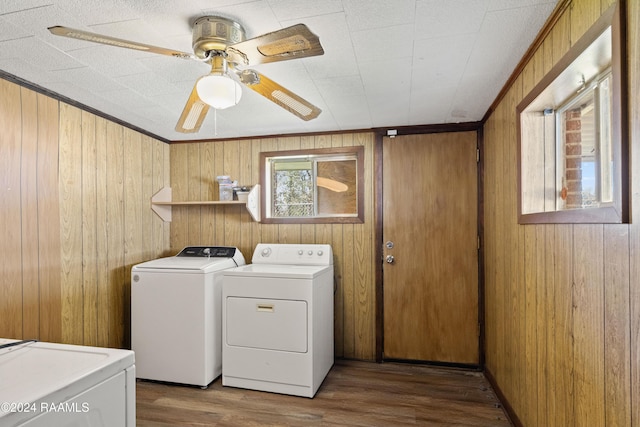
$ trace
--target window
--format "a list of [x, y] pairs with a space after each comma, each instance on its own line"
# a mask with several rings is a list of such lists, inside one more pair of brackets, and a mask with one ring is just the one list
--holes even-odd
[[363, 196], [361, 188], [364, 147], [346, 147], [344, 148], [261, 153], [261, 162], [263, 182], [263, 197], [264, 203], [263, 222], [317, 223], [322, 222], [363, 222]]
[[626, 91], [625, 39], [620, 26], [620, 6], [618, 2], [605, 11], [601, 17], [572, 47], [517, 106], [518, 122], [518, 222], [522, 224], [535, 223], [625, 223], [629, 221], [629, 176], [627, 107], [622, 96]]

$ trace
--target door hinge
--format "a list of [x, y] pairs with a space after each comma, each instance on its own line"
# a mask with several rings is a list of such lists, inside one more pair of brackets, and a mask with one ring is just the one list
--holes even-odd
[[481, 239], [479, 235], [477, 235], [477, 250], [480, 250], [481, 246]]
[[478, 148], [476, 148], [476, 162], [479, 163], [480, 157], [480, 149]]

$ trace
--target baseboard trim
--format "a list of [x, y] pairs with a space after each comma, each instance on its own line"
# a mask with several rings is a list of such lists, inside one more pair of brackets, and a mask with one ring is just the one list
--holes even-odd
[[524, 427], [521, 421], [513, 409], [508, 400], [498, 385], [493, 374], [485, 366], [484, 375], [492, 387], [498, 399], [501, 403], [504, 409], [507, 416], [512, 424], [516, 427]]

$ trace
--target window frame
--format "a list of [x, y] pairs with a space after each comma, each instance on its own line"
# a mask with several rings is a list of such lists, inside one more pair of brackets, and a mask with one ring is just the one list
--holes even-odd
[[[262, 223], [296, 224], [335, 223], [364, 223], [364, 146], [353, 146], [351, 147], [325, 148], [318, 149], [260, 152], [260, 159], [261, 201]], [[306, 217], [272, 217], [272, 185], [270, 164], [274, 159], [286, 161], [307, 160], [312, 160], [314, 186], [314, 215]], [[356, 162], [356, 192], [355, 196], [356, 208], [354, 214], [318, 214], [317, 209], [318, 200], [316, 180], [318, 175], [315, 173], [317, 162], [329, 160], [341, 161], [350, 159], [351, 156]]]

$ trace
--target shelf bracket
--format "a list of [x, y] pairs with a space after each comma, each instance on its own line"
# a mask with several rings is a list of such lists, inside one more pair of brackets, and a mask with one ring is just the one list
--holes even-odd
[[249, 213], [252, 217], [255, 222], [260, 222], [261, 218], [260, 207], [260, 185], [256, 183], [251, 190], [248, 195], [246, 207]]
[[168, 222], [172, 222], [172, 207], [169, 205], [158, 205], [154, 203], [159, 202], [172, 202], [172, 191], [171, 187], [166, 186], [153, 195], [151, 199], [151, 208], [163, 221]]

